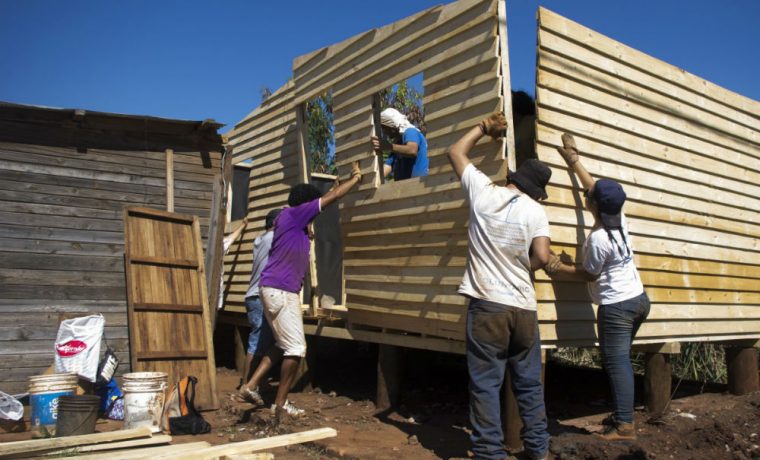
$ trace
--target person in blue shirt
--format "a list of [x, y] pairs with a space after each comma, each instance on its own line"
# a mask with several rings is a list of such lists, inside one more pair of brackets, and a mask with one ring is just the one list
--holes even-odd
[[408, 121], [407, 117], [394, 108], [387, 108], [381, 112], [381, 123], [384, 133], [390, 138], [396, 140], [400, 139], [400, 143], [394, 143], [372, 135], [371, 140], [373, 147], [376, 151], [385, 151], [390, 153], [384, 165], [383, 174], [385, 178], [392, 172], [395, 181], [416, 177], [428, 176], [427, 142], [422, 132]]

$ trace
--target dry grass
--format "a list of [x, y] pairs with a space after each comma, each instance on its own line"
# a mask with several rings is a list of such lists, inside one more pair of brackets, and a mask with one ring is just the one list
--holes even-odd
[[[726, 384], [727, 374], [724, 347], [715, 344], [702, 342], [683, 343], [680, 355], [673, 355], [671, 359], [674, 378], [704, 383], [715, 383]], [[602, 365], [601, 354], [598, 348], [558, 348], [552, 354], [552, 359], [562, 364], [583, 367], [601, 369]], [[643, 374], [645, 369], [645, 354], [633, 352], [632, 357], [632, 366], [636, 374]]]

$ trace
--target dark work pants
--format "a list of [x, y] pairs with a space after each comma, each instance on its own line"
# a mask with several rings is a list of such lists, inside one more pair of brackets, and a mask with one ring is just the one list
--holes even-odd
[[548, 451], [549, 439], [543, 389], [541, 378], [541, 360], [540, 341], [536, 312], [471, 298], [468, 309], [466, 335], [467, 350], [466, 354], [470, 381], [470, 420], [473, 431], [471, 437], [475, 459], [505, 459], [507, 455], [503, 442], [500, 395], [507, 365], [509, 365], [513, 388], [523, 424], [522, 437], [526, 452], [534, 458], [542, 458]]

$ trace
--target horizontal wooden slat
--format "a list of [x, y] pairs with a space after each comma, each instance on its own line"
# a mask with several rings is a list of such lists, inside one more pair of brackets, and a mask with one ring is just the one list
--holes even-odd
[[196, 269], [198, 268], [198, 262], [190, 259], [171, 259], [163, 257], [136, 255], [130, 255], [130, 261], [135, 263], [144, 264], [149, 264], [163, 266], [180, 267]]
[[180, 312], [203, 313], [203, 305], [181, 304], [149, 303], [140, 302], [134, 302], [133, 307], [135, 311], [169, 311]]
[[161, 360], [196, 359], [207, 359], [208, 353], [204, 350], [174, 350], [172, 351], [142, 351], [135, 353], [136, 358], [138, 361], [149, 360]]

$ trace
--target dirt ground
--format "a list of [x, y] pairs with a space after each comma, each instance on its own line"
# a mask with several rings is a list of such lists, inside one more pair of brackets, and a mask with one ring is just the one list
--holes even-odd
[[[447, 459], [468, 458], [467, 377], [463, 357], [411, 350], [406, 353], [404, 383], [400, 408], [389, 413], [377, 414], [374, 406], [376, 346], [335, 340], [318, 344], [315, 387], [294, 392], [290, 400], [306, 411], [306, 416], [296, 420], [288, 420], [277, 429], [273, 429], [268, 408], [236, 402], [231, 399], [240, 379], [234, 370], [222, 368], [217, 371], [221, 410], [203, 413], [214, 429], [211, 433], [199, 436], [174, 436], [174, 442], [206, 441], [219, 444], [330, 426], [338, 431], [338, 437], [310, 443], [271, 450], [276, 459]], [[668, 415], [652, 424], [641, 406], [636, 411], [638, 441], [613, 443], [598, 440], [591, 433], [609, 412], [606, 377], [600, 371], [560, 366], [549, 362], [546, 371], [546, 395], [552, 441], [550, 458], [566, 460], [577, 459], [760, 459], [760, 393], [737, 397], [727, 394], [722, 386], [705, 387], [687, 382], [673, 382], [677, 389]], [[271, 379], [264, 390], [264, 397], [269, 403], [274, 397], [277, 380]], [[0, 442], [28, 438], [28, 433], [0, 434]], [[120, 422], [98, 423], [98, 432], [120, 428]], [[644, 393], [637, 387], [637, 396]]]
[[[404, 385], [401, 404], [397, 411], [376, 415], [373, 400], [375, 389], [375, 347], [332, 340], [319, 347], [314, 389], [293, 393], [291, 401], [308, 412], [304, 418], [287, 422], [280, 428], [283, 433], [329, 426], [339, 431], [336, 438], [272, 451], [278, 459], [329, 458], [360, 459], [453, 459], [469, 457], [469, 431], [467, 419], [467, 376], [463, 357], [410, 350], [406, 353]], [[760, 458], [760, 393], [737, 397], [726, 393], [723, 386], [707, 386], [686, 382], [674, 381], [675, 397], [666, 416], [651, 422], [642, 406], [636, 410], [638, 441], [613, 443], [598, 440], [591, 432], [600, 429], [601, 420], [609, 414], [609, 399], [606, 376], [598, 370], [580, 369], [550, 363], [546, 369], [547, 406], [552, 437], [550, 458], [566, 460], [575, 459], [741, 459]], [[231, 401], [230, 396], [240, 380], [234, 370], [219, 371], [219, 389], [224, 402], [222, 409], [208, 418], [217, 427], [217, 440], [241, 440], [271, 434], [269, 410]], [[267, 401], [273, 400], [275, 387], [263, 393]], [[636, 395], [644, 394], [639, 380]]]

